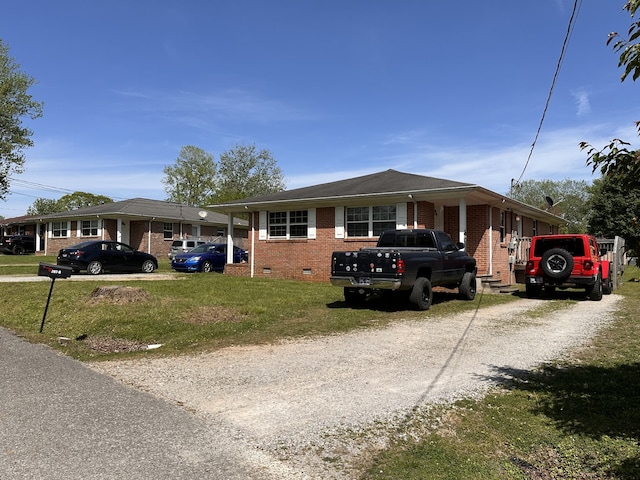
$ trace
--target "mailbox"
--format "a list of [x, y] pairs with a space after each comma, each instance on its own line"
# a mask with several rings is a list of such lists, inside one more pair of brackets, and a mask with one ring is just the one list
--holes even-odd
[[70, 267], [65, 266], [43, 263], [39, 263], [38, 276], [46, 276], [53, 279], [58, 278], [69, 278], [74, 270]]

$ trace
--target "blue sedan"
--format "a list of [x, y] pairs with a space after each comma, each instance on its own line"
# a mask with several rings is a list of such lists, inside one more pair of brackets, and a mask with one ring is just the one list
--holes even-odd
[[[172, 269], [182, 272], [200, 272], [223, 271], [227, 260], [226, 256], [227, 244], [221, 244], [207, 243], [198, 246], [185, 253], [177, 254], [171, 262]], [[236, 263], [246, 262], [248, 258], [247, 252], [240, 248], [234, 246], [233, 261]]]

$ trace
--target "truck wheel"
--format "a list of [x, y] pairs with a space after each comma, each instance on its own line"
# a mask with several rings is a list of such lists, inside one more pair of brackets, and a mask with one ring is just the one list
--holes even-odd
[[460, 298], [467, 300], [474, 300], [476, 293], [477, 287], [475, 274], [472, 272], [466, 272], [463, 276], [458, 289]]
[[534, 298], [538, 298], [540, 295], [542, 290], [540, 286], [531, 284], [526, 284], [526, 294], [527, 298], [533, 299]]
[[366, 292], [361, 289], [349, 287], [344, 287], [344, 295], [347, 305], [353, 308], [361, 307], [365, 303], [366, 299]]
[[603, 294], [603, 290], [602, 281], [600, 275], [598, 275], [596, 280], [594, 284], [590, 286], [586, 287], [586, 292], [590, 300], [597, 301], [601, 301]]
[[433, 295], [430, 280], [424, 277], [418, 277], [415, 282], [409, 298], [409, 301], [412, 307], [417, 310], [428, 310], [432, 302]]
[[15, 245], [13, 249], [13, 253], [16, 255], [24, 255], [26, 252], [25, 248], [19, 245]]
[[552, 248], [545, 252], [542, 257], [540, 264], [543, 271], [548, 277], [557, 280], [563, 280], [569, 277], [573, 269], [574, 263], [573, 257], [567, 250], [560, 248]]

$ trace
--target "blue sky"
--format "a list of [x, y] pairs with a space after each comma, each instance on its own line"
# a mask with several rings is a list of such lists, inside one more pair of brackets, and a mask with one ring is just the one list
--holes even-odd
[[136, 197], [165, 199], [163, 167], [174, 164], [182, 146], [195, 145], [217, 156], [237, 144], [252, 144], [272, 152], [291, 189], [390, 169], [477, 184], [500, 193], [508, 191], [511, 179], [594, 179], [577, 144], [583, 140], [602, 147], [615, 136], [637, 143], [634, 121], [639, 120], [640, 85], [621, 81], [617, 54], [605, 44], [609, 31], [627, 32], [631, 19], [622, 0], [583, 0], [538, 141], [526, 170], [522, 173], [542, 115], [574, 4], [573, 0], [431, 2], [422, 0], [183, 0], [112, 0], [104, 3], [81, 0], [24, 0], [5, 3], [0, 20], [0, 35], [21, 69], [39, 82], [29, 92], [45, 104], [43, 117], [27, 124], [33, 129], [35, 146], [26, 151], [26, 169], [11, 186], [12, 193], [0, 205], [0, 216], [21, 216], [37, 197], [56, 199], [75, 190], [105, 195], [117, 200]]

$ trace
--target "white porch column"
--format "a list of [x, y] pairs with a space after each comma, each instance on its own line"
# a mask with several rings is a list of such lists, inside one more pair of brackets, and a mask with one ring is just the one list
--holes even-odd
[[233, 239], [233, 216], [230, 212], [228, 215], [227, 236], [227, 254], [226, 263], [233, 264], [233, 246], [234, 248]]
[[465, 243], [465, 236], [467, 228], [467, 218], [466, 199], [462, 197], [459, 201], [459, 242]]

